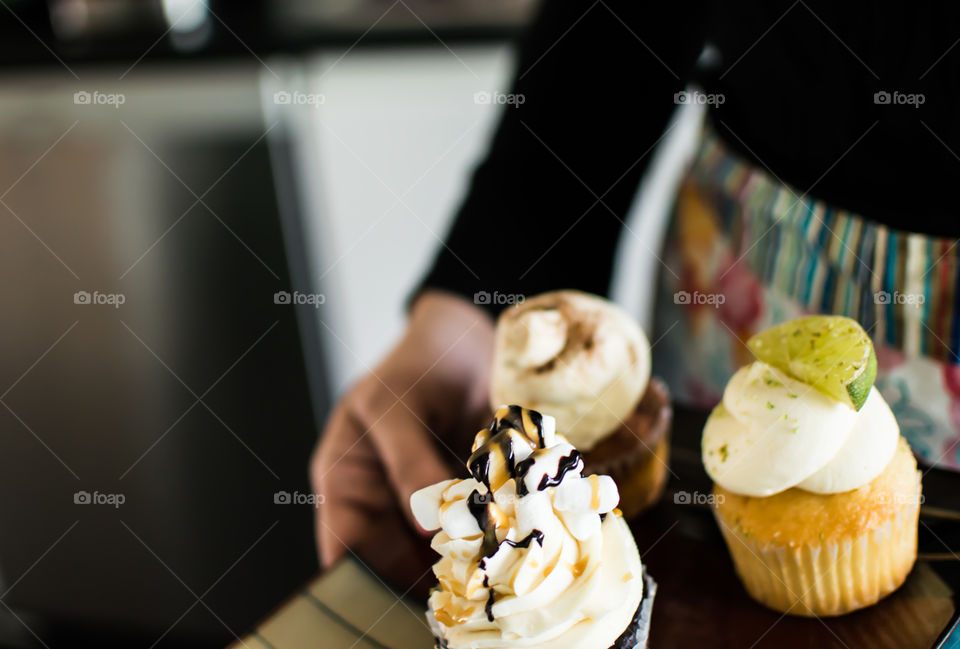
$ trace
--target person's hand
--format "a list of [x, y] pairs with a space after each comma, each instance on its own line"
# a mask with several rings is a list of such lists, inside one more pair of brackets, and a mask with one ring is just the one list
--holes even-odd
[[433, 580], [428, 567], [437, 559], [429, 546], [426, 533], [413, 520], [408, 501], [413, 491], [464, 472], [463, 464], [469, 441], [489, 415], [488, 382], [493, 343], [493, 323], [488, 314], [462, 298], [429, 290], [418, 298], [411, 311], [408, 329], [398, 344], [374, 370], [354, 385], [335, 407], [311, 461], [311, 478], [314, 491], [321, 497], [316, 524], [321, 564], [326, 569], [349, 551], [394, 585], [422, 593]]

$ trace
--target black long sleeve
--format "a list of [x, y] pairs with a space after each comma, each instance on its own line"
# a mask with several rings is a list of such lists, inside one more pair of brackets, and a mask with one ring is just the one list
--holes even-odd
[[[607, 2], [547, 1], [522, 43], [512, 94], [522, 98], [522, 105], [506, 108], [486, 159], [475, 172], [470, 189], [447, 239], [423, 285], [471, 296], [478, 292], [530, 295], [554, 288], [576, 288], [604, 295], [610, 281], [613, 251], [636, 187], [675, 107], [674, 94], [681, 89], [702, 46], [702, 35], [691, 22], [691, 5], [614, 0]], [[487, 306], [494, 312], [506, 305], [492, 301]]]

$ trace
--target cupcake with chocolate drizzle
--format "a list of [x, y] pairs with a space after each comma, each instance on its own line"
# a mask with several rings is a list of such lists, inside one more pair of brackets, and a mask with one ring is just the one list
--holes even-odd
[[510, 402], [552, 414], [568, 439], [581, 451], [587, 471], [611, 475], [620, 490], [622, 508], [628, 519], [657, 501], [664, 490], [668, 473], [669, 430], [672, 413], [666, 387], [658, 380], [650, 380], [650, 345], [637, 322], [611, 301], [570, 289], [541, 294], [503, 312], [497, 324], [491, 385], [491, 406]]
[[430, 546], [441, 555], [433, 568], [439, 584], [430, 592], [428, 618], [440, 649], [511, 649], [522, 646], [549, 649], [631, 649], [645, 646], [655, 585], [646, 575], [631, 533], [618, 509], [619, 494], [615, 483], [608, 475], [583, 475], [584, 464], [580, 452], [555, 430], [555, 419], [516, 405], [498, 409], [490, 426], [477, 433], [467, 465], [471, 478], [444, 481], [420, 490], [411, 496], [412, 513], [423, 528], [437, 531]]

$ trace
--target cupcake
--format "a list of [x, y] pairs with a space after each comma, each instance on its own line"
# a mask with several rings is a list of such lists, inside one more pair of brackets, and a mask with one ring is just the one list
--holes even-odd
[[875, 603], [901, 586], [915, 562], [921, 486], [916, 463], [891, 411], [873, 382], [877, 363], [870, 339], [856, 321], [834, 316], [813, 316], [792, 321], [757, 335], [747, 343], [758, 360], [737, 371], [726, 386], [721, 403], [712, 411], [703, 431], [702, 456], [706, 470], [715, 483], [713, 508], [736, 570], [749, 594], [760, 603], [785, 614], [834, 617]]
[[439, 582], [429, 596], [427, 617], [439, 648], [447, 649], [512, 649], [520, 646], [553, 649], [628, 649], [645, 647], [655, 586], [646, 574], [632, 535], [617, 508], [619, 497], [616, 485], [607, 475], [584, 475], [581, 454], [555, 428], [554, 418], [515, 406], [499, 408], [490, 427], [478, 432], [467, 465], [472, 478], [442, 481], [412, 494], [411, 509], [421, 527], [437, 531], [430, 546], [442, 556], [432, 568]]
[[619, 487], [622, 511], [629, 518], [657, 501], [664, 490], [668, 472], [669, 432], [671, 413], [669, 396], [663, 383], [650, 380], [650, 346], [638, 323], [612, 302], [586, 293], [564, 290], [539, 295], [503, 312], [497, 323], [491, 384], [491, 404], [493, 408], [508, 402], [551, 414], [572, 444], [580, 451], [587, 471], [610, 475]]

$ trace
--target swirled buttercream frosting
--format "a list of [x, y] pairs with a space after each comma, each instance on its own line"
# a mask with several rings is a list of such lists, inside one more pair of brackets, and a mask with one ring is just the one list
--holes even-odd
[[706, 470], [715, 483], [732, 492], [749, 496], [766, 497], [793, 487], [820, 494], [845, 492], [865, 485], [881, 473], [894, 456], [899, 436], [899, 428], [895, 418], [879, 391], [873, 386], [862, 408], [857, 411], [763, 362], [757, 361], [738, 370], [726, 386], [722, 401], [714, 410], [705, 425], [702, 440], [702, 457]]
[[553, 414], [566, 437], [580, 450], [589, 451], [603, 438], [617, 429], [634, 410], [645, 391], [650, 375], [650, 351], [648, 341], [636, 321], [614, 303], [596, 296], [576, 291], [562, 290], [539, 295], [503, 312], [497, 323], [491, 385], [492, 408], [501, 403], [514, 403]]
[[548, 649], [608, 649], [631, 623], [643, 594], [642, 564], [632, 534], [616, 508], [620, 495], [612, 478], [601, 475], [584, 476], [581, 455], [556, 429], [554, 418], [517, 406], [499, 407], [490, 426], [477, 433], [467, 465], [471, 478], [447, 480], [415, 492], [411, 498], [412, 513], [423, 528], [436, 531], [431, 546], [441, 557], [432, 568], [439, 583], [430, 596], [428, 617], [441, 646], [453, 649], [482, 649], [528, 647]]

